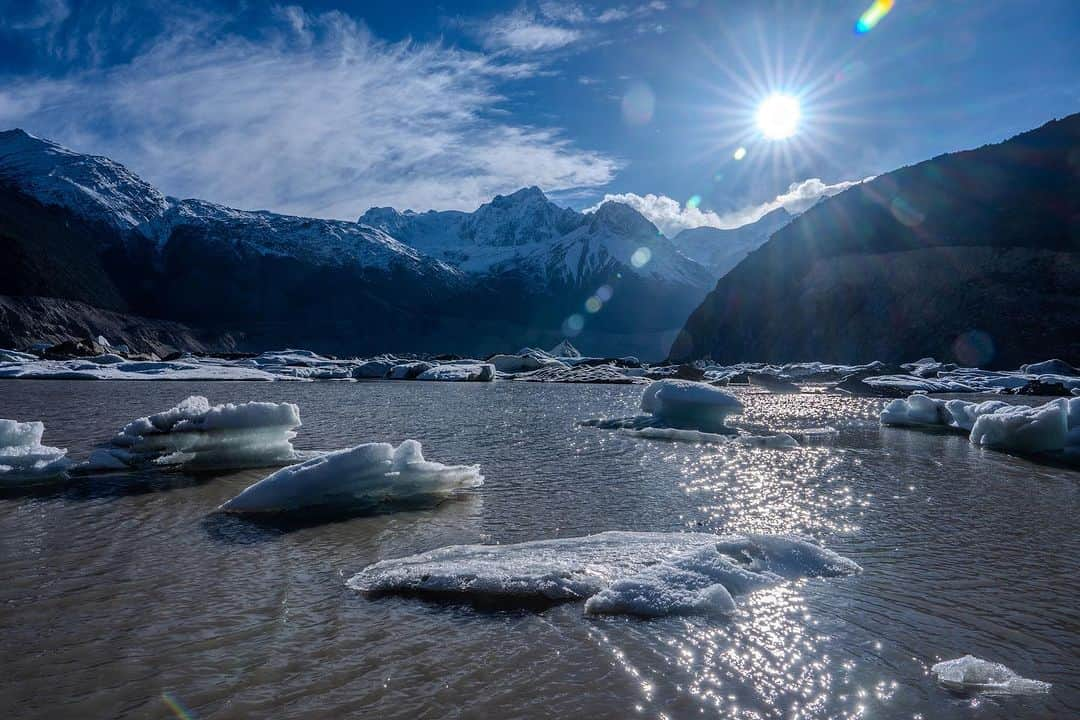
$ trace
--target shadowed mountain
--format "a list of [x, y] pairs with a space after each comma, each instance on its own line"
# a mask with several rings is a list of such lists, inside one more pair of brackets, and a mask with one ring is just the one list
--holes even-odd
[[1080, 359], [1080, 115], [1072, 115], [996, 145], [942, 156], [888, 173], [822, 202], [788, 224], [727, 274], [690, 318], [669, 352], [672, 359], [711, 357], [719, 362], [816, 360], [846, 362], [893, 361], [928, 355], [968, 363], [1012, 368], [1034, 357], [1060, 357], [1076, 364]]
[[[132, 326], [142, 317], [180, 322], [206, 331], [202, 337], [230, 334], [247, 347], [302, 346], [329, 353], [420, 352], [490, 353], [530, 345], [551, 346], [570, 333], [587, 353], [662, 356], [687, 314], [706, 294], [712, 278], [701, 265], [685, 257], [644, 218], [628, 206], [606, 206], [590, 216], [551, 203], [537, 187], [498, 197], [473, 212], [399, 212], [390, 208], [371, 209], [357, 223], [236, 210], [202, 201], [170, 198], [110, 159], [80, 154], [17, 130], [0, 133], [0, 250], [9, 261], [0, 270], [0, 295], [6, 295], [8, 319], [0, 345], [35, 342], [34, 325], [42, 304], [19, 298], [56, 298], [125, 315]], [[82, 305], [70, 324], [72, 335], [82, 334], [93, 315]], [[63, 330], [63, 303], [51, 306], [50, 337]], [[585, 304], [594, 294], [604, 297], [600, 307]]]

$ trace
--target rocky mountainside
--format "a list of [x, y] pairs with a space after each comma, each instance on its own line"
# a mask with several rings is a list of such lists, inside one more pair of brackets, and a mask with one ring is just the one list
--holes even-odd
[[399, 212], [390, 208], [371, 209], [354, 223], [237, 210], [201, 201], [170, 198], [108, 158], [80, 154], [18, 130], [0, 133], [0, 251], [10, 260], [0, 271], [0, 295], [60, 298], [115, 312], [184, 323], [204, 329], [208, 336], [230, 334], [254, 348], [294, 344], [334, 353], [441, 351], [478, 354], [527, 345], [550, 346], [570, 334], [587, 353], [662, 356], [684, 319], [713, 284], [709, 271], [685, 256], [641, 215], [627, 206], [611, 206], [588, 216], [553, 204], [536, 187], [497, 197], [474, 212]]
[[987, 366], [1014, 367], [1036, 355], [1061, 357], [1075, 365], [1080, 361], [1080, 115], [1072, 115], [996, 145], [942, 156], [880, 176], [822, 202], [788, 224], [723, 278], [690, 318], [669, 352], [672, 359], [711, 357], [719, 362], [812, 360], [858, 362], [928, 356]]

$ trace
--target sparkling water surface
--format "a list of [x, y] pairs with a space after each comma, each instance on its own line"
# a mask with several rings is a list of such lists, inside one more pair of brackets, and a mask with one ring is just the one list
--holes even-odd
[[[970, 446], [964, 436], [878, 427], [877, 414], [885, 401], [813, 394], [773, 395], [738, 390], [748, 410], [733, 423], [747, 430], [795, 431], [804, 446], [786, 450], [663, 442], [575, 424], [582, 419], [634, 415], [641, 387], [393, 382], [253, 383], [9, 381], [0, 383], [0, 417], [46, 422], [45, 440], [81, 459], [130, 419], [167, 408], [191, 394], [206, 394], [213, 402], [263, 400], [297, 402], [304, 424], [295, 443], [300, 449], [328, 449], [372, 441], [420, 440], [429, 460], [480, 464], [487, 482], [477, 492], [432, 509], [316, 523], [262, 524], [215, 514], [214, 509], [267, 471], [197, 476], [151, 473], [82, 479], [62, 486], [0, 494], [0, 706], [10, 718], [443, 718], [660, 717], [803, 718], [1067, 718], [1080, 716], [1080, 473]], [[579, 602], [536, 611], [491, 611], [406, 598], [369, 599], [345, 588], [345, 580], [369, 563], [457, 543], [506, 543], [615, 530], [800, 533], [820, 540], [865, 568], [860, 576], [788, 583], [742, 597], [732, 618], [585, 618]], [[972, 698], [944, 691], [927, 675], [931, 663], [967, 653], [1005, 663], [1024, 676], [1054, 683], [1049, 695]]]

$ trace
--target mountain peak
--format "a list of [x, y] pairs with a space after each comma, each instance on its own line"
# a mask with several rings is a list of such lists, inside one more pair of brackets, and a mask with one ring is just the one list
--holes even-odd
[[655, 225], [639, 212], [627, 204], [614, 201], [606, 201], [593, 213], [591, 225], [594, 229], [601, 226], [608, 226], [623, 234], [646, 235], [660, 236], [660, 232]]
[[516, 203], [535, 201], [540, 201], [547, 202], [548, 200], [546, 196], [538, 186], [528, 186], [520, 189], [508, 195], [496, 195], [492, 202], [509, 201]]

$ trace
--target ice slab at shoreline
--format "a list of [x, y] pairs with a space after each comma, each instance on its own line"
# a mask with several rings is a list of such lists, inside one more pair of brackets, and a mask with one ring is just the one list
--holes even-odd
[[645, 388], [641, 400], [641, 410], [672, 424], [709, 432], [723, 429], [726, 416], [743, 412], [743, 405], [735, 396], [709, 384], [686, 380], [664, 379], [653, 382]]
[[1003, 664], [984, 660], [968, 654], [960, 658], [941, 662], [932, 666], [931, 673], [941, 685], [949, 689], [965, 692], [977, 692], [991, 694], [1028, 694], [1048, 692], [1051, 688], [1050, 683], [1024, 678]]
[[444, 497], [460, 490], [479, 486], [484, 481], [478, 465], [460, 466], [445, 465], [424, 459], [420, 443], [414, 440], [406, 440], [396, 448], [387, 443], [370, 443], [332, 452], [281, 469], [252, 485], [221, 506], [221, 510], [237, 513], [260, 513], [281, 512], [317, 506], [360, 506], [402, 501], [425, 497]]
[[100, 357], [60, 361], [40, 360], [24, 362], [0, 363], [0, 378], [23, 379], [110, 380], [169, 381], [272, 381], [280, 377], [260, 369], [231, 364], [202, 362], [127, 361], [104, 363]]
[[66, 450], [41, 444], [45, 425], [38, 421], [24, 423], [8, 419], [0, 419], [0, 486], [11, 485], [31, 484], [64, 476], [71, 463], [66, 457]]
[[588, 536], [501, 545], [466, 545], [446, 547], [408, 557], [374, 563], [347, 581], [350, 588], [371, 594], [418, 594], [472, 601], [492, 601], [526, 605], [588, 599], [584, 611], [590, 614], [625, 614], [652, 617], [676, 614], [728, 614], [735, 609], [734, 597], [787, 579], [848, 575], [861, 571], [856, 563], [805, 539], [792, 536], [739, 535], [727, 536], [693, 533], [607, 532]]
[[450, 381], [467, 382], [472, 381], [487, 382], [495, 379], [495, 366], [488, 363], [448, 363], [434, 366], [420, 373], [415, 379], [422, 381]]
[[205, 397], [191, 396], [171, 409], [134, 420], [123, 427], [109, 444], [95, 451], [81, 470], [121, 469], [153, 466], [192, 469], [216, 469], [273, 466], [295, 461], [297, 457], [290, 441], [296, 436], [294, 430], [301, 425], [298, 406], [290, 403], [251, 402], [236, 404], [211, 405]]

